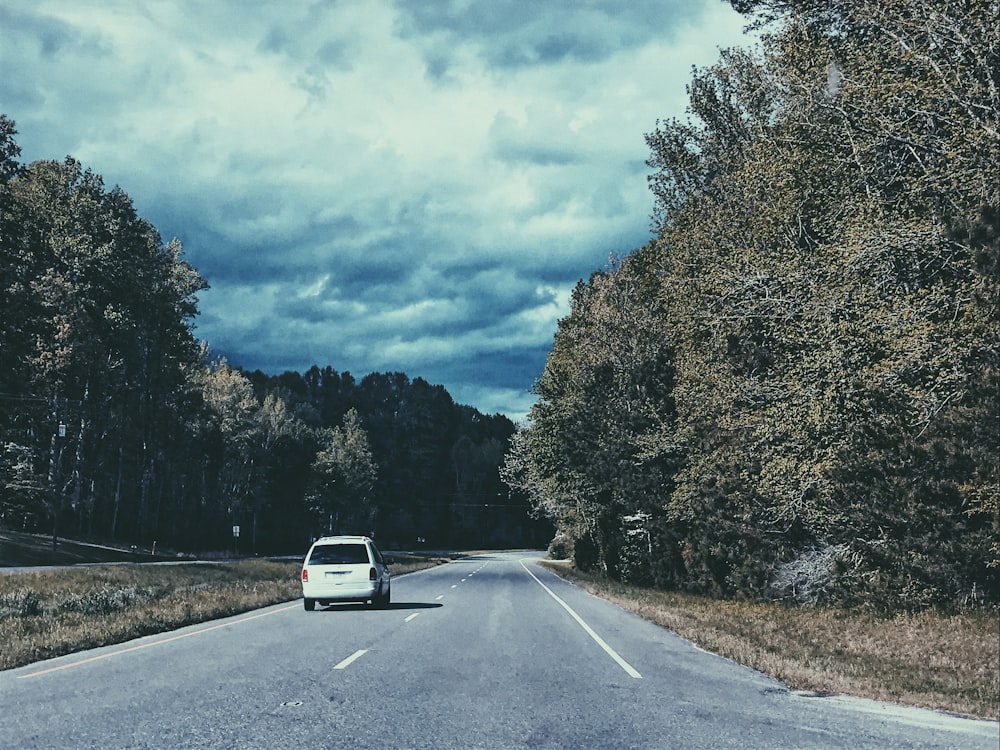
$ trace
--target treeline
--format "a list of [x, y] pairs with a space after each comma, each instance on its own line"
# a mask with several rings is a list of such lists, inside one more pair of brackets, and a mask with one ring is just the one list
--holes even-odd
[[281, 483], [304, 483], [303, 489], [292, 496], [304, 498], [306, 511], [326, 528], [375, 534], [377, 538], [396, 545], [420, 544], [500, 547], [545, 546], [554, 531], [549, 521], [533, 517], [527, 498], [512, 495], [498, 474], [516, 426], [503, 414], [484, 415], [473, 407], [455, 403], [445, 388], [401, 373], [371, 373], [356, 381], [350, 373], [315, 367], [302, 374], [290, 372], [270, 377], [258, 371], [247, 374], [259, 401], [277, 392], [304, 423], [321, 426], [319, 445], [303, 454], [312, 461], [305, 472], [295, 467], [292, 456], [280, 462], [288, 471]]
[[495, 545], [540, 544], [552, 535], [550, 525], [529, 519], [525, 501], [509, 500], [497, 473], [515, 426], [507, 419], [454, 403], [444, 388], [398, 373], [369, 375], [359, 381], [329, 368], [272, 377], [242, 371], [214, 359], [192, 333], [199, 292], [207, 287], [176, 241], [164, 243], [155, 228], [139, 216], [123, 189], [106, 189], [101, 178], [71, 158], [21, 165], [14, 122], [0, 115], [0, 523], [9, 528], [75, 535], [188, 551], [301, 552], [313, 536], [327, 532], [373, 533], [386, 544], [452, 544]]
[[569, 316], [560, 322], [526, 429], [517, 434], [503, 473], [559, 528], [554, 545], [584, 566], [627, 580], [719, 596], [910, 608], [1000, 601], [998, 486], [1000, 459], [998, 278], [1000, 247], [1000, 7], [995, 0], [733, 0], [762, 31], [759, 50], [726, 50], [716, 66], [696, 71], [688, 88], [690, 120], [663, 122], [648, 136], [657, 233], [655, 241], [576, 287]]

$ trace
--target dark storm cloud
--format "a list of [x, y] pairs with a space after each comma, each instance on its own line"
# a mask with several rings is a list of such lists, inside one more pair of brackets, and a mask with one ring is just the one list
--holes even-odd
[[201, 297], [195, 332], [232, 363], [273, 373], [325, 365], [360, 376], [372, 371], [401, 371], [445, 386], [457, 401], [517, 418], [527, 411], [559, 318], [567, 314], [571, 289], [614, 255], [629, 252], [647, 241], [652, 201], [645, 184], [646, 134], [659, 118], [683, 116], [690, 67], [716, 61], [716, 47], [737, 43], [742, 22], [725, 4], [714, 0], [609, 2], [393, 2], [285, 3], [181, 0], [144, 4], [123, 0], [7, 0], [0, 9], [0, 111], [16, 120], [24, 159], [75, 157], [132, 196], [137, 210], [167, 239], [180, 238], [188, 259], [212, 286]]
[[36, 49], [39, 56], [44, 59], [51, 59], [62, 50], [71, 46], [81, 46], [83, 35], [76, 32], [73, 26], [41, 14], [20, 12], [17, 8], [11, 9], [0, 7], [0, 29], [16, 28], [22, 31], [17, 37]]
[[[432, 0], [418, 3], [399, 2], [398, 32], [405, 37], [427, 37], [476, 44], [480, 54], [491, 67], [502, 69], [564, 63], [597, 64], [622, 51], [656, 40], [668, 40], [704, 14], [704, 4], [685, 0], [622, 3], [615, 0], [581, 3], [576, 0], [555, 0], [543, 3], [526, 3], [520, 0], [503, 0], [483, 3], [458, 0]], [[438, 42], [427, 54], [432, 75], [439, 78], [449, 69], [451, 60], [440, 52], [445, 43]]]

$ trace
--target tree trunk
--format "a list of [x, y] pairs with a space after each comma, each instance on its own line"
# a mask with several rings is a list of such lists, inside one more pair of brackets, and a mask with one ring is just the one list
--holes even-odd
[[113, 507], [113, 513], [111, 525], [111, 538], [116, 540], [121, 497], [121, 489], [123, 474], [123, 447], [120, 443], [118, 454], [118, 465]]

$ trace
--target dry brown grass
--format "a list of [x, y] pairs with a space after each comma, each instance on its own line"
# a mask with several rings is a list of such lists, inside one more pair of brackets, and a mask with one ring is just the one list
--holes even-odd
[[[0, 574], [0, 669], [6, 669], [89, 648], [94, 648], [301, 598], [300, 562], [249, 560], [215, 564], [141, 565], [106, 565]], [[394, 576], [448, 562], [449, 557], [426, 555], [396, 555], [391, 569]]]
[[953, 615], [932, 611], [883, 617], [868, 612], [827, 608], [795, 608], [773, 603], [725, 602], [694, 596], [634, 587], [581, 573], [566, 565], [552, 563], [548, 566], [585, 589], [668, 629], [706, 649], [775, 677], [796, 689], [847, 694], [997, 720], [1000, 697], [1000, 619], [996, 610], [979, 610]]
[[300, 597], [299, 564], [256, 560], [217, 564], [192, 564], [161, 566], [118, 565], [29, 572], [0, 575], [0, 669], [7, 669], [47, 658], [203, 622]]
[[419, 554], [390, 552], [385, 554], [391, 561], [389, 565], [393, 577], [443, 564], [461, 556], [457, 554], [449, 555]]

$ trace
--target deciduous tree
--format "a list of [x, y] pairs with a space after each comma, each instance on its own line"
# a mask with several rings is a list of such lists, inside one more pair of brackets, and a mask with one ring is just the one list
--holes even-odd
[[354, 408], [347, 412], [341, 425], [327, 431], [323, 447], [316, 455], [312, 468], [312, 481], [306, 497], [307, 504], [321, 525], [332, 532], [345, 530], [357, 533], [374, 534], [378, 508], [369, 503], [369, 494], [377, 477], [377, 467], [373, 460], [366, 433]]

